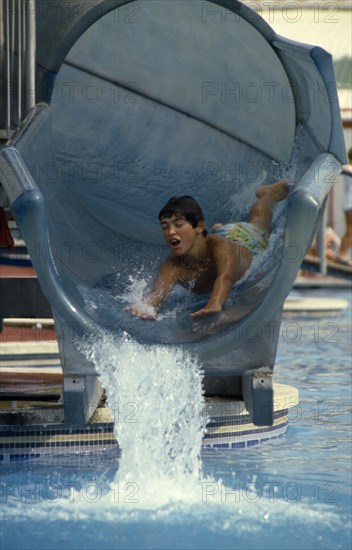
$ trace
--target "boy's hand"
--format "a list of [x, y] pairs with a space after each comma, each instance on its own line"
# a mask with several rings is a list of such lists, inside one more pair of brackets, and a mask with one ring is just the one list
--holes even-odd
[[157, 314], [155, 310], [155, 309], [150, 306], [146, 306], [145, 308], [133, 306], [129, 306], [123, 309], [130, 312], [133, 315], [143, 319], [149, 319], [156, 320], [157, 318]]
[[222, 311], [222, 307], [218, 305], [215, 306], [207, 305], [205, 307], [197, 311], [190, 314], [191, 317], [194, 318], [213, 314], [218, 313]]

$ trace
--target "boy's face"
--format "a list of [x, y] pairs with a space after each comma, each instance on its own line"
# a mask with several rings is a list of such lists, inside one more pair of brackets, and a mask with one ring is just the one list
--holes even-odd
[[169, 218], [161, 218], [161, 226], [164, 239], [170, 248], [173, 255], [180, 256], [189, 253], [196, 252], [196, 247], [204, 228], [204, 223], [200, 222], [195, 228], [183, 217], [179, 215], [175, 215]]

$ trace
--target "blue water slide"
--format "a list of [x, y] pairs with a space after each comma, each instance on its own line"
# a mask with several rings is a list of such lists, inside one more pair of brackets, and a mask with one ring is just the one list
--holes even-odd
[[[94, 366], [76, 350], [76, 339], [105, 330], [128, 335], [148, 345], [181, 345], [199, 358], [205, 373], [204, 384], [207, 395], [243, 397], [256, 425], [267, 425], [273, 422], [272, 379], [283, 305], [318, 226], [329, 191], [346, 158], [331, 55], [320, 48], [296, 43], [276, 35], [259, 15], [237, 1], [201, 2], [197, 0], [166, 0], [73, 2], [51, 2], [51, 12], [45, 2], [37, 1], [37, 104], [0, 154], [1, 178], [26, 243], [42, 289], [51, 305], [55, 319], [64, 378], [65, 415], [72, 424], [84, 424], [94, 411], [102, 391]], [[275, 207], [268, 249], [253, 260], [250, 270], [235, 285], [222, 314], [195, 322], [188, 314], [207, 299], [176, 288], [156, 322], [135, 319], [124, 309], [127, 289], [140, 280], [149, 286], [166, 251], [156, 214], [171, 195], [192, 194], [204, 208], [208, 229], [214, 223], [247, 220], [257, 187], [284, 177], [290, 181], [290, 196]], [[55, 21], [49, 20], [55, 10]]]

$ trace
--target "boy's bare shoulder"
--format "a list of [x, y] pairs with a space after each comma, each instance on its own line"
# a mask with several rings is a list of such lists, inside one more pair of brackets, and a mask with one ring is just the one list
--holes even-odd
[[206, 238], [209, 243], [213, 243], [217, 244], [218, 243], [227, 240], [226, 238], [222, 236], [217, 234], [211, 233], [206, 236]]
[[175, 258], [170, 254], [162, 261], [161, 265], [161, 269], [169, 270], [174, 269], [175, 269], [178, 267], [178, 263], [176, 258]]
[[223, 236], [215, 234], [210, 234], [206, 236], [207, 242], [208, 247], [213, 251], [224, 249], [224, 247], [229, 248], [233, 245], [233, 242]]
[[172, 255], [168, 255], [163, 261], [160, 267], [160, 272], [169, 275], [170, 277], [172, 273], [175, 278], [182, 272], [183, 267], [183, 263], [182, 258], [174, 257]]
[[170, 256], [165, 258], [160, 267], [158, 278], [158, 280], [162, 282], [163, 285], [168, 284], [172, 285], [178, 280], [182, 272], [181, 266]]

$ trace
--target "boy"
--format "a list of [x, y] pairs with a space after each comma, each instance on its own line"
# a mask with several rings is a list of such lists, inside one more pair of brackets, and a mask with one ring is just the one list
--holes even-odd
[[191, 196], [172, 197], [160, 212], [159, 215], [163, 236], [171, 252], [161, 266], [153, 292], [149, 295], [145, 309], [132, 306], [127, 309], [133, 314], [144, 319], [157, 319], [156, 309], [166, 300], [174, 286], [178, 283], [191, 289], [198, 294], [211, 293], [208, 303], [201, 309], [191, 314], [193, 318], [220, 312], [231, 291], [233, 284], [242, 277], [251, 264], [253, 252], [257, 249], [264, 249], [267, 245], [271, 229], [273, 204], [282, 200], [288, 195], [287, 181], [281, 180], [273, 184], [257, 188], [256, 193], [257, 199], [250, 211], [250, 223], [241, 223], [224, 226], [217, 224], [213, 227], [214, 231], [224, 235], [216, 234], [208, 235], [205, 229], [204, 215], [198, 204]]

